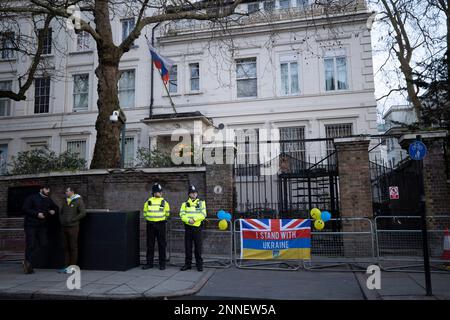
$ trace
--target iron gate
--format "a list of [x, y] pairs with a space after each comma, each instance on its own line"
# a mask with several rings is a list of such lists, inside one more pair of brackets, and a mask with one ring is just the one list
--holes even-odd
[[[280, 151], [278, 155], [265, 162], [254, 164], [248, 163], [249, 157], [236, 157], [237, 160], [244, 159], [244, 163], [236, 161], [234, 174], [235, 190], [235, 209], [236, 217], [247, 218], [306, 218], [311, 208], [316, 207], [322, 210], [328, 210], [334, 218], [339, 218], [339, 199], [337, 160], [333, 145], [333, 139], [289, 139], [291, 140], [267, 141], [268, 144], [277, 144]], [[298, 146], [297, 148], [286, 148], [293, 145]]]

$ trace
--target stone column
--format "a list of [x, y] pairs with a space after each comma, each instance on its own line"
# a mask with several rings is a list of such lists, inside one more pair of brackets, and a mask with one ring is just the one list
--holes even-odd
[[[369, 148], [370, 139], [366, 137], [359, 137], [355, 138], [338, 138], [334, 140], [337, 152], [339, 181], [340, 212], [341, 218], [352, 218], [373, 217], [371, 185], [368, 146]], [[342, 236], [343, 246], [343, 253], [346, 258], [367, 258], [373, 256], [370, 234], [363, 235], [350, 233]], [[342, 231], [347, 232], [366, 232], [371, 231], [370, 223], [366, 220], [344, 220], [342, 223]]]

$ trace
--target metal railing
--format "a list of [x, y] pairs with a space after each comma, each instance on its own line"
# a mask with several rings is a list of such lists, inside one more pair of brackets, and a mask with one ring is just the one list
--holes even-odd
[[[203, 221], [202, 228], [202, 252], [203, 264], [205, 267], [220, 268], [228, 268], [232, 266], [233, 262], [233, 228], [231, 223], [229, 223], [227, 230], [218, 230], [217, 225], [220, 219], [214, 218], [208, 218]], [[171, 265], [180, 266], [184, 264], [185, 258], [184, 235], [185, 232], [184, 225], [180, 218], [171, 218], [168, 222], [167, 234], [168, 248], [168, 260]]]
[[[410, 272], [423, 272], [423, 255], [422, 234], [420, 216], [379, 216], [375, 218], [375, 232], [377, 244], [377, 251], [378, 263], [383, 270], [388, 271], [401, 270], [406, 270]], [[450, 216], [426, 216], [428, 235], [428, 239], [431, 268], [437, 271], [450, 271], [445, 268], [445, 264], [450, 262], [441, 259], [443, 251], [444, 237], [445, 230], [450, 228]]]
[[374, 264], [377, 260], [375, 256], [375, 241], [373, 231], [373, 224], [371, 220], [367, 218], [342, 218], [338, 219], [331, 219], [328, 223], [334, 222], [341, 224], [341, 230], [337, 231], [311, 231], [311, 249], [312, 247], [311, 260], [303, 260], [303, 266], [305, 270], [315, 271], [324, 270], [327, 268], [334, 268], [329, 271], [344, 271], [348, 272], [361, 271], [365, 271], [368, 265]]

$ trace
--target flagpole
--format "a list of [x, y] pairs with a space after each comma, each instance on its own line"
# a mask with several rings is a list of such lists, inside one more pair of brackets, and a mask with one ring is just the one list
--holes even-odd
[[160, 70], [158, 68], [158, 72], [159, 72], [165, 89], [168, 96], [170, 100], [170, 103], [173, 109], [175, 114], [177, 114], [177, 112], [173, 101], [169, 91], [165, 82], [162, 78], [162, 74]]

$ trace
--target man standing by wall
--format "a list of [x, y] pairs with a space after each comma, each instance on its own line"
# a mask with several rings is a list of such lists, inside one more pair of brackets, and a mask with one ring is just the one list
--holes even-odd
[[164, 270], [166, 261], [166, 223], [170, 213], [170, 208], [169, 204], [162, 196], [162, 188], [160, 184], [157, 183], [152, 186], [152, 197], [148, 199], [144, 205], [143, 214], [147, 222], [147, 264], [142, 267], [144, 270], [153, 268], [154, 255], [155, 237], [158, 243], [159, 265], [159, 270]]
[[50, 187], [45, 185], [41, 186], [38, 194], [33, 194], [26, 199], [23, 207], [23, 211], [25, 216], [24, 221], [25, 238], [26, 244], [25, 255], [25, 259], [23, 262], [23, 269], [25, 274], [29, 274], [34, 272], [32, 263], [37, 256], [36, 255], [39, 251], [46, 256], [42, 258], [47, 264], [48, 260], [46, 252], [48, 241], [48, 219], [49, 215], [54, 215], [58, 209], [57, 205], [53, 201], [49, 196], [50, 192]]
[[205, 201], [198, 199], [198, 192], [194, 185], [190, 185], [188, 191], [189, 199], [181, 205], [180, 216], [185, 225], [185, 265], [180, 269], [183, 271], [191, 269], [192, 257], [192, 241], [194, 244], [197, 271], [203, 271], [203, 261], [201, 255], [202, 239], [201, 230], [202, 222], [206, 217], [206, 205]]
[[77, 265], [78, 255], [78, 245], [79, 223], [82, 218], [86, 216], [86, 210], [84, 202], [81, 196], [75, 193], [72, 187], [68, 187], [65, 192], [66, 200], [63, 204], [60, 216], [60, 219], [62, 230], [65, 258], [65, 268], [61, 269], [60, 272], [65, 273], [72, 273], [66, 268], [72, 265]]

